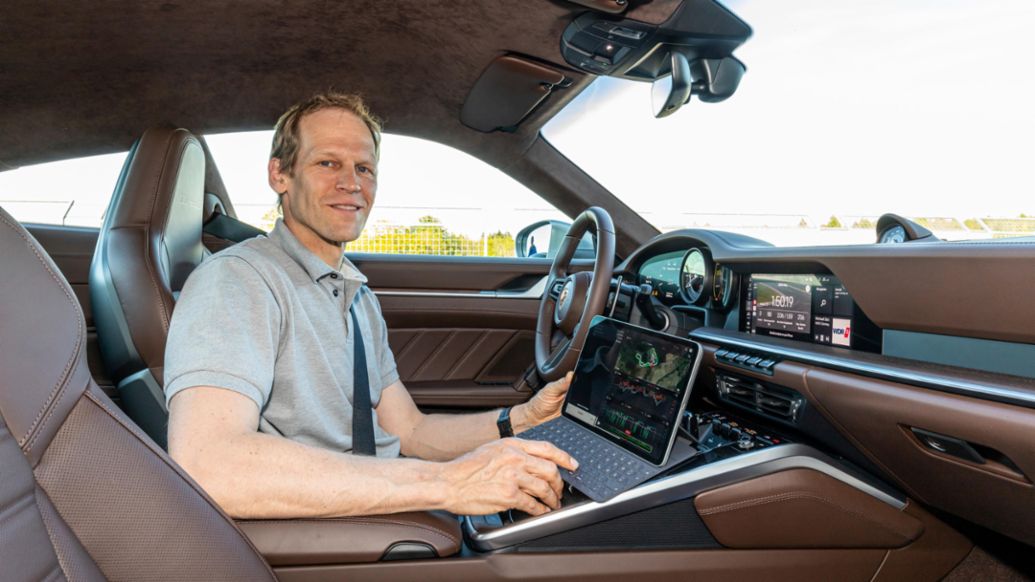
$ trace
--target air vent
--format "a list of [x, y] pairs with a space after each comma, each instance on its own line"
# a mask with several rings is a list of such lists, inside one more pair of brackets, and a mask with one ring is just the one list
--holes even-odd
[[717, 374], [717, 388], [719, 397], [723, 400], [769, 417], [786, 422], [797, 423], [805, 403], [804, 399], [799, 393], [787, 388], [766, 384], [751, 380], [726, 374]]

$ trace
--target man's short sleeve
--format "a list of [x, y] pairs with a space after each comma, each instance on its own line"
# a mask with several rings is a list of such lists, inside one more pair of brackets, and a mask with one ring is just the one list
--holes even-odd
[[281, 327], [281, 310], [268, 284], [254, 267], [243, 258], [231, 256], [217, 256], [202, 264], [189, 278], [175, 307], [167, 342], [164, 371], [166, 402], [182, 390], [198, 386], [214, 386], [238, 392], [252, 399], [262, 409], [267, 401], [272, 387]]

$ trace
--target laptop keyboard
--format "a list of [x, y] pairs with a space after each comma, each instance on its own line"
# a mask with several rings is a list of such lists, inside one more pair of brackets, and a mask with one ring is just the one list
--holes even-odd
[[560, 473], [562, 478], [594, 501], [605, 501], [645, 481], [663, 470], [651, 464], [562, 417], [535, 427], [522, 433], [519, 437], [529, 440], [541, 440], [550, 442], [573, 456], [579, 463], [579, 468], [574, 472], [561, 468]]

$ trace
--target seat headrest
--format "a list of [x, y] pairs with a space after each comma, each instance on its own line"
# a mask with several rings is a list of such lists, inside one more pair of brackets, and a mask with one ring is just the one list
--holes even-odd
[[84, 317], [77, 299], [63, 275], [35, 238], [4, 210], [0, 208], [0, 341], [0, 370], [4, 374], [0, 386], [0, 410], [12, 434], [33, 463], [46, 447], [76, 401], [88, 387], [91, 378], [86, 361], [86, 333]]
[[147, 231], [150, 260], [159, 265], [159, 274], [171, 291], [179, 291], [187, 277], [203, 258], [202, 229], [204, 210], [205, 154], [200, 141], [187, 130], [168, 127], [154, 127], [145, 132], [128, 155], [123, 173], [117, 186], [102, 230], [103, 234], [120, 229]]

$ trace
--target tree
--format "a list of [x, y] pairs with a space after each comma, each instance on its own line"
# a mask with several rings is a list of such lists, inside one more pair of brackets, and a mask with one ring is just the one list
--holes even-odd
[[964, 225], [971, 230], [984, 230], [980, 222], [977, 218], [968, 218], [963, 221]]
[[273, 230], [276, 220], [283, 217], [282, 211], [279, 205], [273, 207], [261, 216], [261, 220], [260, 218], [261, 227], [268, 232]]
[[827, 228], [843, 228], [842, 224], [839, 219], [835, 216], [831, 216], [829, 221], [825, 224], [823, 226]]
[[515, 241], [512, 235], [498, 230], [497, 232], [489, 235], [486, 246], [487, 256], [496, 257], [511, 257], [515, 256]]

